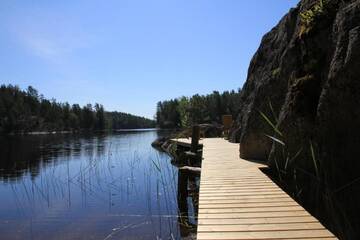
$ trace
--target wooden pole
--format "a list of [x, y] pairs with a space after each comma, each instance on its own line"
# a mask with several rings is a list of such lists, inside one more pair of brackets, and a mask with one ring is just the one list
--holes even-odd
[[180, 228], [180, 234], [183, 238], [184, 235], [184, 237], [188, 235], [186, 226], [189, 225], [188, 202], [187, 204], [188, 190], [188, 175], [183, 171], [179, 170], [178, 173], [178, 189], [177, 200], [179, 213], [178, 220]]
[[228, 136], [229, 134], [229, 130], [231, 129], [233, 122], [232, 115], [222, 115], [223, 129], [223, 133], [225, 138], [226, 138], [230, 137]]
[[191, 152], [196, 153], [198, 149], [199, 140], [200, 136], [200, 127], [198, 125], [194, 125], [192, 129], [191, 147]]

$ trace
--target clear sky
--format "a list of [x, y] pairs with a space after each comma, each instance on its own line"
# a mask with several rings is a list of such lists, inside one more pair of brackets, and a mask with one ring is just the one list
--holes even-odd
[[105, 0], [75, 0], [54, 1], [46, 0], [33, 1], [23, 0], [0, 0], [0, 83], [20, 85], [21, 89], [31, 85], [47, 98], [54, 98], [58, 101], [83, 104], [99, 102], [103, 104], [107, 110], [116, 110], [153, 118], [157, 102], [184, 95], [189, 96], [196, 93], [205, 94], [216, 90], [220, 91], [241, 88], [246, 78], [248, 65], [252, 56], [258, 47], [262, 36], [272, 28], [290, 8], [296, 6], [298, 0]]

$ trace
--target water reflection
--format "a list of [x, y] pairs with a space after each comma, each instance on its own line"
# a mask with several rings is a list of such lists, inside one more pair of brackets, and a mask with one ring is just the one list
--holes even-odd
[[[68, 134], [18, 137], [12, 136], [0, 138], [0, 229], [1, 239], [178, 239], [191, 235], [191, 227], [196, 221], [191, 217], [194, 209], [182, 209], [184, 198], [179, 201], [178, 186], [180, 176], [176, 167], [171, 166], [169, 156], [151, 148], [150, 143], [160, 134], [154, 130], [144, 132], [126, 132], [107, 135], [74, 135]], [[189, 215], [183, 220], [179, 219], [185, 212]], [[192, 185], [187, 178], [186, 188]], [[188, 194], [185, 201], [193, 198]]]
[[[193, 174], [193, 173], [186, 171], [178, 171], [178, 194], [177, 192], [179, 214], [178, 219], [180, 230], [180, 236], [184, 239], [188, 237], [192, 238], [195, 235], [197, 223], [196, 218], [198, 215], [198, 203], [199, 181], [199, 176]], [[192, 209], [188, 208], [192, 207]]]

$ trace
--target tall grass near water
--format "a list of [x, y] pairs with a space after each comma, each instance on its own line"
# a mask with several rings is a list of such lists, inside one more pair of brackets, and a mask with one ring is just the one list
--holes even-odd
[[338, 199], [338, 194], [356, 184], [360, 183], [360, 178], [356, 179], [336, 188], [333, 187], [329, 181], [332, 173], [327, 171], [320, 157], [318, 143], [313, 139], [310, 136], [297, 146], [297, 150], [290, 152], [288, 145], [287, 133], [281, 130], [281, 123], [273, 109], [270, 101], [269, 108], [272, 115], [266, 115], [263, 111], [259, 111], [259, 115], [263, 121], [272, 131], [263, 134], [273, 142], [272, 150], [268, 160], [271, 170], [270, 174], [280, 186], [298, 202], [319, 219], [331, 230], [343, 239], [348, 239], [354, 231], [350, 229], [356, 219], [350, 219], [348, 215], [343, 209]]

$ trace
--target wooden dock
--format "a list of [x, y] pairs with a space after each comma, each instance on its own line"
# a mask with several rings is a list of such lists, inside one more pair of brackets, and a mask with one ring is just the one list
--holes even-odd
[[197, 240], [214, 239], [332, 239], [337, 239], [334, 235], [305, 210], [280, 188], [266, 175], [259, 168], [264, 166], [264, 165], [239, 158], [239, 145], [231, 143], [221, 138], [208, 138], [201, 141], [204, 144], [200, 188]]

